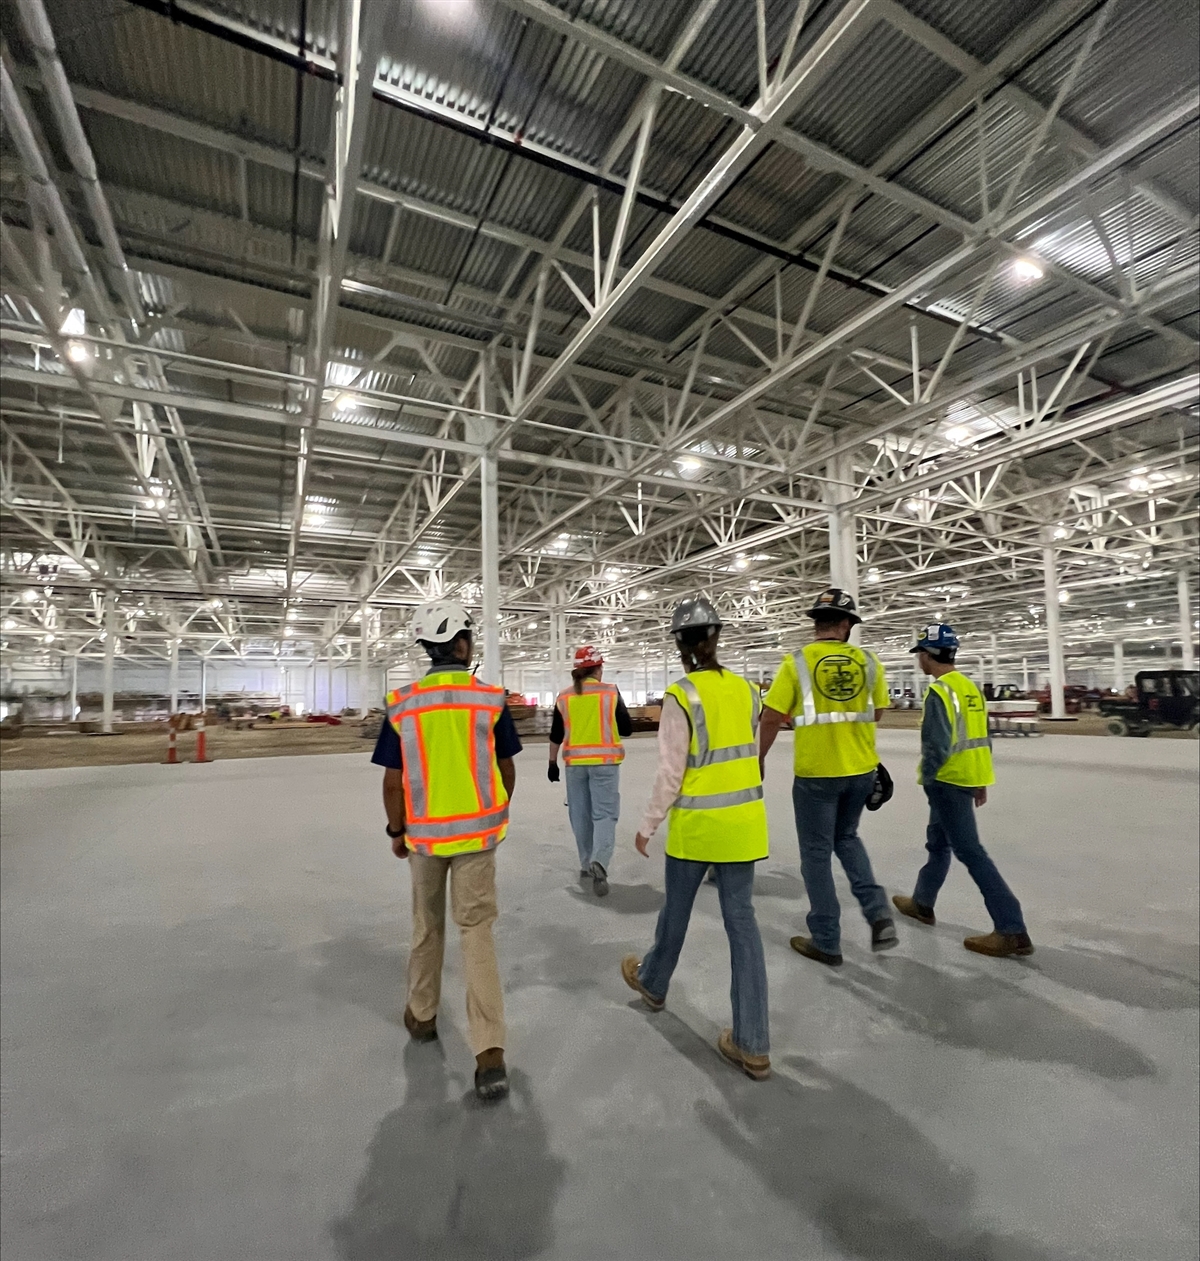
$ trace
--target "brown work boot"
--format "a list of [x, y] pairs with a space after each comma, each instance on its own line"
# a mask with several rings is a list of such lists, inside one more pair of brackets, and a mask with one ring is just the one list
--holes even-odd
[[768, 1055], [751, 1055], [746, 1053], [733, 1042], [732, 1029], [728, 1028], [722, 1030], [717, 1043], [717, 1048], [722, 1057], [754, 1080], [759, 1081], [766, 1080], [770, 1075], [770, 1063]]
[[646, 1005], [654, 1012], [661, 1012], [665, 1006], [665, 999], [654, 996], [644, 987], [638, 978], [638, 972], [640, 965], [640, 961], [636, 955], [630, 955], [623, 958], [621, 965], [622, 976], [629, 987], [639, 993]]
[[790, 944], [793, 949], [808, 958], [831, 967], [841, 966], [843, 962], [843, 957], [841, 953], [834, 954], [825, 952], [816, 947], [810, 938], [802, 936], [797, 936], [790, 939]]
[[415, 1042], [422, 1043], [429, 1042], [437, 1039], [436, 1016], [426, 1021], [417, 1020], [410, 1007], [406, 1007], [403, 1016], [403, 1021], [406, 1028]]
[[901, 895], [893, 895], [892, 900], [895, 907], [904, 915], [929, 926], [935, 925], [936, 921], [933, 908], [926, 907], [916, 902], [914, 898]]
[[498, 1047], [488, 1049], [476, 1056], [477, 1067], [474, 1078], [474, 1087], [477, 1097], [484, 1102], [495, 1102], [504, 1098], [509, 1092], [509, 1087], [503, 1049]]
[[1004, 934], [994, 931], [989, 934], [965, 938], [964, 947], [974, 952], [994, 957], [1027, 956], [1034, 953], [1034, 947], [1028, 935], [1024, 933], [1018, 934]]

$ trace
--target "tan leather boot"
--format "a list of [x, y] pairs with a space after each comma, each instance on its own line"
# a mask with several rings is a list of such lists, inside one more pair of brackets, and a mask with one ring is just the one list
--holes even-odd
[[621, 965], [621, 971], [623, 978], [629, 987], [639, 993], [644, 1003], [654, 1012], [662, 1011], [665, 1006], [665, 999], [654, 996], [643, 986], [638, 978], [638, 972], [640, 965], [640, 961], [636, 955], [630, 955], [623, 958]]
[[933, 909], [925, 907], [918, 903], [911, 897], [900, 895], [893, 895], [892, 900], [893, 904], [900, 913], [908, 917], [930, 926], [935, 925], [936, 921]]
[[765, 1055], [751, 1055], [743, 1051], [733, 1040], [732, 1029], [726, 1028], [720, 1034], [717, 1045], [717, 1049], [724, 1059], [756, 1081], [766, 1080], [770, 1075], [770, 1064], [769, 1057]]
[[994, 931], [985, 935], [975, 936], [964, 939], [964, 947], [974, 952], [994, 957], [1027, 956], [1034, 953], [1034, 946], [1027, 934], [1003, 934]]

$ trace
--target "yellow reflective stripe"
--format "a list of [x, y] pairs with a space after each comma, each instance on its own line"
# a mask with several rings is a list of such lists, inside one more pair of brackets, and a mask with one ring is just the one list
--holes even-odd
[[501, 808], [467, 818], [444, 821], [409, 821], [405, 830], [415, 840], [452, 840], [499, 828], [508, 820], [508, 804]]
[[676, 799], [673, 809], [695, 810], [718, 809], [744, 804], [762, 799], [764, 794], [762, 784], [745, 789], [715, 794], [681, 796]]

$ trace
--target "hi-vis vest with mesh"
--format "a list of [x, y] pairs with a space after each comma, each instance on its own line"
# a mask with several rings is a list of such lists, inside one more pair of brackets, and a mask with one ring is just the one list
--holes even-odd
[[685, 676], [667, 689], [688, 715], [691, 731], [686, 769], [679, 794], [669, 814], [666, 853], [675, 858], [706, 862], [738, 862], [759, 860], [768, 856], [768, 828], [757, 748], [757, 732], [761, 701], [758, 689], [743, 678], [728, 671], [700, 670]]
[[624, 759], [624, 748], [616, 727], [617, 686], [586, 678], [582, 682], [583, 692], [578, 694], [572, 688], [564, 691], [557, 697], [557, 707], [563, 718], [565, 734], [562, 749], [566, 765], [589, 765], [618, 764]]
[[504, 689], [479, 682], [468, 671], [434, 671], [417, 682], [386, 695], [387, 716], [398, 735], [402, 746], [407, 845], [421, 854], [445, 857], [491, 849], [504, 838], [508, 817], [508, 798], [497, 767], [493, 728], [505, 705]]
[[[930, 694], [936, 693], [948, 716], [951, 734], [951, 748], [949, 756], [937, 774], [937, 780], [962, 787], [972, 788], [988, 786], [995, 783], [985, 700], [977, 686], [963, 674], [955, 670], [931, 682], [924, 704], [928, 706]], [[918, 782], [922, 782], [919, 762], [918, 767]]]

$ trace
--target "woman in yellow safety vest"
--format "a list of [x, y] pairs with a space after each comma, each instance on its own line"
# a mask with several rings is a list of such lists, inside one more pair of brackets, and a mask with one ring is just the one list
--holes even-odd
[[923, 706], [918, 778], [929, 800], [930, 816], [927, 832], [928, 859], [918, 876], [912, 897], [893, 896], [893, 904], [905, 915], [931, 927], [935, 922], [934, 903], [949, 870], [952, 853], [964, 864], [982, 894], [995, 928], [990, 934], [965, 938], [964, 945], [970, 951], [1000, 957], [1032, 954], [1034, 949], [1026, 929], [1021, 907], [979, 840], [974, 811], [987, 802], [987, 787], [995, 782], [985, 700], [977, 685], [954, 666], [959, 642], [951, 625], [932, 624], [912, 649], [924, 674], [932, 678]]
[[770, 1074], [767, 984], [763, 950], [752, 901], [755, 862], [768, 856], [768, 830], [756, 741], [760, 702], [758, 688], [719, 665], [717, 650], [721, 621], [713, 605], [702, 595], [683, 601], [673, 612], [671, 627], [686, 673], [666, 690], [660, 722], [658, 772], [650, 802], [634, 844], [647, 857], [649, 840], [665, 816], [668, 820], [665, 867], [666, 898], [658, 919], [654, 945], [642, 961], [632, 954], [621, 961], [622, 976], [653, 1011], [661, 1011], [682, 948], [696, 894], [711, 864], [715, 870], [721, 909], [731, 951], [733, 1026], [721, 1032], [717, 1046], [723, 1057], [757, 1081]]
[[604, 658], [596, 647], [587, 644], [576, 651], [572, 673], [573, 685], [558, 696], [550, 732], [548, 778], [552, 783], [559, 782], [560, 772], [557, 759], [560, 747], [567, 767], [566, 783], [569, 818], [577, 845], [581, 879], [590, 879], [596, 896], [603, 897], [609, 893], [607, 874], [615, 846], [616, 826], [620, 811], [619, 775], [624, 753], [622, 738], [631, 735], [631, 719], [616, 686], [602, 682]]

